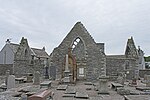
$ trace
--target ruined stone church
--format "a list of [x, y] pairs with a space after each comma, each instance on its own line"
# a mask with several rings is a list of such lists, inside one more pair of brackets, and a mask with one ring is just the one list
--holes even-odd
[[58, 80], [63, 78], [64, 69], [65, 65], [65, 57], [70, 47], [71, 52], [75, 59], [76, 67], [74, 71], [76, 72], [76, 76], [75, 76], [77, 80], [97, 80], [99, 76], [105, 75], [110, 76], [113, 78], [113, 76], [116, 76], [121, 72], [127, 75], [127, 78], [131, 79], [137, 77], [138, 77], [139, 65], [139, 57], [143, 57], [144, 56], [139, 56], [138, 50], [136, 48], [133, 38], [128, 39], [125, 52], [123, 55], [106, 55], [104, 49], [104, 43], [96, 43], [90, 34], [86, 29], [81, 22], [77, 22], [71, 30], [63, 40], [59, 46], [55, 48], [54, 49], [50, 56], [50, 64], [51, 62], [50, 71], [50, 76], [54, 79], [58, 79]]
[[[59, 46], [54, 49], [50, 56], [51, 62], [51, 77], [58, 79], [61, 79], [62, 77], [63, 70], [65, 58], [65, 56], [68, 52], [68, 48], [71, 48], [71, 51], [74, 56], [75, 56], [77, 67], [76, 71], [77, 73], [77, 80], [81, 80], [84, 79], [89, 80], [93, 80], [97, 79], [100, 74], [101, 70], [105, 70], [106, 68], [106, 57], [104, 51], [104, 44], [102, 43], [96, 43], [94, 40], [83, 25], [79, 22], [75, 24], [75, 25], [68, 34]], [[104, 74], [106, 74], [105, 72]]]
[[[105, 48], [104, 43], [96, 43], [90, 34], [81, 22], [77, 22], [58, 47], [54, 48], [53, 52], [50, 55], [50, 56], [46, 53], [45, 48], [41, 49], [33, 48], [30, 47], [27, 40], [23, 37], [20, 42], [20, 44], [9, 43], [11, 42], [7, 40], [6, 44], [0, 52], [0, 64], [5, 65], [11, 64], [12, 66], [13, 67], [9, 67], [12, 73], [16, 75], [23, 75], [29, 73], [33, 73], [36, 71], [40, 71], [41, 75], [43, 75], [45, 70], [47, 69], [47, 74], [49, 74], [52, 79], [56, 79], [60, 80], [64, 79], [65, 75], [65, 69], [66, 63], [67, 61], [68, 62], [67, 67], [68, 65], [69, 71], [68, 75], [70, 75], [72, 83], [78, 80], [88, 80], [86, 81], [96, 80], [101, 76], [109, 76], [112, 80], [116, 78], [121, 72], [125, 75], [127, 79], [138, 78], [139, 76], [139, 70], [141, 69], [145, 69], [144, 54], [140, 47], [136, 48], [133, 37], [129, 38], [127, 42], [124, 54], [120, 55], [109, 55], [105, 54]], [[66, 59], [66, 57], [68, 57], [68, 61]], [[0, 68], [3, 70], [3, 67]], [[6, 70], [2, 71], [5, 72]]]

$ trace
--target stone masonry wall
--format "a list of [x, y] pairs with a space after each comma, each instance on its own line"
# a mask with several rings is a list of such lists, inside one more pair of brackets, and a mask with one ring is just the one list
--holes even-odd
[[106, 58], [106, 74], [109, 76], [114, 75], [118, 75], [119, 72], [124, 72], [125, 66], [125, 59], [121, 59], [111, 58]]
[[[115, 76], [119, 74], [120, 72], [124, 72], [126, 74], [126, 78], [128, 79], [132, 79], [133, 78], [135, 73], [135, 69], [134, 69], [136, 65], [136, 60], [132, 59], [124, 58], [114, 58], [116, 57], [111, 58], [107, 57], [106, 60], [106, 74], [109, 76], [113, 76], [114, 75]], [[129, 73], [127, 73], [128, 70]], [[127, 63], [128, 61], [128, 65]]]
[[5, 75], [7, 70], [10, 70], [10, 74], [12, 74], [13, 68], [13, 64], [0, 64], [0, 75]]
[[[105, 54], [101, 52], [97, 45], [96, 44], [94, 40], [87, 31], [83, 25], [79, 22], [73, 27], [73, 28], [62, 42], [57, 48], [55, 48], [51, 55], [52, 65], [50, 66], [55, 66], [56, 68], [56, 79], [61, 79], [62, 69], [63, 64], [65, 56], [68, 52], [68, 48], [70, 48], [73, 42], [76, 38], [80, 38], [83, 42], [85, 50], [86, 65], [86, 79], [89, 80], [93, 80], [97, 79], [99, 75], [101, 72], [101, 68], [106, 69], [106, 63]], [[94, 72], [96, 73], [93, 73]]]

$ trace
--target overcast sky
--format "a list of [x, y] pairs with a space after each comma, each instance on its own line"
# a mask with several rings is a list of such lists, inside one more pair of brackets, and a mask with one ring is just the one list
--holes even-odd
[[41, 48], [44, 46], [46, 47], [46, 51], [50, 54], [54, 48], [58, 46], [69, 32], [76, 22], [81, 21], [84, 25], [88, 31], [95, 40], [97, 42], [101, 42], [105, 43], [105, 50], [106, 54], [124, 54], [127, 39], [133, 36], [136, 46], [140, 46], [144, 51], [146, 56], [150, 55], [150, 0], [0, 0], [0, 50], [4, 46], [7, 38], [11, 38], [12, 43], [19, 43], [22, 37], [27, 38], [30, 46], [32, 47]]

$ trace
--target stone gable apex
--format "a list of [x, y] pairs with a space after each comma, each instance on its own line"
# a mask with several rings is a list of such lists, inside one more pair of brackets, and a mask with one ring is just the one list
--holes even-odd
[[15, 54], [15, 60], [26, 60], [27, 56], [28, 57], [30, 58], [31, 50], [28, 44], [27, 38], [26, 40], [23, 36], [21, 40], [21, 41], [16, 53]]
[[132, 36], [130, 39], [128, 39], [125, 52], [126, 57], [129, 57], [138, 58], [138, 55], [136, 47]]
[[[63, 44], [66, 44], [67, 41], [71, 41], [72, 39], [72, 41], [76, 39], [76, 38], [80, 38], [84, 43], [85, 46], [87, 46], [87, 44], [92, 44], [93, 46], [93, 43], [96, 47], [96, 43], [93, 38], [82, 23], [81, 22], [77, 22], [73, 27], [69, 33], [67, 35], [59, 46]], [[72, 44], [71, 42], [70, 47]]]

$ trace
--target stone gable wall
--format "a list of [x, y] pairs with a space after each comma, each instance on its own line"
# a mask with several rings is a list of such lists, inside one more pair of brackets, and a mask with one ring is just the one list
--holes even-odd
[[[102, 67], [105, 69], [106, 67], [106, 63], [105, 54], [101, 52], [97, 45], [96, 44], [94, 40], [84, 27], [84, 26], [79, 23], [77, 23], [74, 27], [69, 33], [59, 46], [53, 50], [55, 51], [52, 52], [52, 56], [53, 55], [51, 59], [52, 65], [56, 67], [56, 77], [57, 79], [61, 79], [62, 69], [63, 63], [65, 60], [64, 61], [65, 56], [68, 52], [68, 48], [70, 48], [73, 42], [76, 38], [80, 38], [83, 42], [85, 50], [85, 56], [84, 56], [86, 59], [86, 79], [89, 80], [93, 80], [97, 79], [100, 73], [98, 72], [100, 72]], [[95, 73], [93, 73], [93, 69], [94, 70], [96, 69]]]

